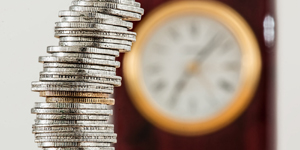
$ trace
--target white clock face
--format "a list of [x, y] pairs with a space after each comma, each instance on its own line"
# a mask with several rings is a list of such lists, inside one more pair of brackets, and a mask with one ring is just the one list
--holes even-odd
[[229, 29], [220, 22], [209, 17], [196, 15], [187, 14], [171, 19], [167, 20], [154, 31], [146, 41], [142, 51], [141, 64], [143, 83], [152, 104], [156, 106], [160, 111], [172, 118], [189, 121], [197, 121], [211, 118], [225, 110], [231, 103], [239, 88], [240, 84], [242, 53], [238, 42]]

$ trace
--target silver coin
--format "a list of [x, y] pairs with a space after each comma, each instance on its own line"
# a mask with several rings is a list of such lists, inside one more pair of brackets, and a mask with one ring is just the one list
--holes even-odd
[[[83, 0], [84, 1], [95, 1], [104, 2], [108, 2], [112, 0]], [[131, 2], [135, 2], [135, 0], [116, 0], [117, 1], [122, 1]], [[80, 1], [82, 0], [76, 0], [79, 1]], [[77, 1], [75, 0], [73, 0], [75, 1]], [[115, 3], [117, 3], [116, 1]], [[115, 0], [114, 0], [114, 1], [115, 1]]]
[[97, 30], [114, 30], [123, 31], [127, 31], [128, 29], [124, 27], [120, 27], [111, 25], [101, 24], [99, 22], [97, 23], [92, 23], [76, 22], [56, 22], [55, 25], [56, 28], [89, 28]]
[[84, 82], [95, 83], [108, 84], [113, 85], [117, 87], [121, 86], [121, 80], [119, 79], [114, 79], [102, 77], [91, 76], [83, 75], [67, 75], [61, 74], [47, 73], [49, 74], [44, 73], [42, 74], [40, 74], [40, 81], [62, 82], [60, 81], [69, 82], [71, 81], [76, 82]]
[[56, 82], [65, 81], [71, 82], [69, 81], [78, 82], [86, 82], [93, 83], [110, 84], [118, 87], [121, 86], [121, 77], [116, 76], [112, 76], [100, 74], [95, 74], [70, 72], [41, 72], [40, 75], [40, 81], [52, 81]]
[[[110, 124], [98, 124], [84, 125], [78, 126], [78, 124], [74, 125], [70, 125], [56, 124], [51, 124], [47, 125], [33, 125], [32, 130], [33, 128], [33, 133], [53, 133], [70, 132], [76, 132], [93, 133], [101, 133], [110, 132], [108, 133], [114, 132], [114, 126]], [[90, 126], [93, 125], [95, 126]]]
[[[69, 133], [73, 132], [80, 133], [112, 133], [115, 131], [111, 130], [92, 130], [88, 131], [76, 130], [78, 129], [74, 130], [58, 130], [60, 131], [52, 130], [53, 131], [46, 130], [48, 131], [43, 130], [39, 130], [33, 129], [32, 132], [33, 134], [42, 133]], [[72, 128], [70, 127], [65, 127], [68, 128]], [[58, 128], [60, 127], [55, 127]]]
[[115, 150], [115, 148], [113, 147], [69, 147], [65, 148], [43, 148], [43, 150]]
[[84, 37], [94, 37], [99, 38], [97, 37], [108, 38], [124, 40], [132, 41], [136, 41], [136, 35], [131, 33], [134, 33], [132, 32], [127, 31], [109, 30], [105, 30], [99, 31], [94, 29], [86, 28], [55, 28], [55, 37], [79, 37], [77, 36]]
[[103, 38], [99, 38], [83, 37], [61, 37], [58, 39], [62, 42], [94, 42], [105, 43], [120, 44], [125, 45], [132, 46], [132, 42], [131, 41], [121, 40], [113, 39]]
[[72, 1], [72, 5], [79, 6], [91, 7], [95, 7], [107, 9], [114, 9], [126, 11], [137, 13], [142, 15], [144, 14], [144, 10], [143, 8], [127, 5], [115, 3], [107, 2], [96, 2], [80, 1]]
[[75, 108], [82, 109], [102, 109], [106, 110], [108, 109], [108, 105], [100, 104], [88, 104], [72, 103], [48, 103], [40, 102], [36, 102], [34, 106], [36, 108], [66, 108], [77, 109]]
[[57, 142], [84, 142], [82, 141], [91, 142], [91, 141], [98, 142], [107, 142], [112, 143], [116, 142], [116, 138], [115, 137], [107, 136], [39, 136], [35, 137], [36, 141], [45, 142], [52, 142], [50, 141]]
[[79, 75], [90, 74], [95, 74], [99, 75], [100, 74], [106, 76], [104, 77], [111, 76], [115, 76], [116, 74], [116, 72], [115, 71], [111, 71], [97, 70], [89, 69], [73, 68], [44, 68], [44, 72], [67, 72], [78, 73], [82, 73]]
[[115, 143], [118, 141], [115, 139], [100, 139], [103, 137], [93, 137], [98, 139], [89, 139], [85, 138], [75, 139], [71, 139], [62, 137], [54, 138], [56, 137], [50, 138], [38, 137], [38, 139], [37, 137], [35, 141], [36, 143], [47, 142], [95, 142], [104, 143], [102, 142], [109, 143]]
[[112, 124], [74, 124], [70, 125], [66, 124], [54, 124], [42, 125], [34, 124], [33, 123], [32, 128], [41, 129], [39, 128], [44, 128], [46, 130], [47, 130], [46, 128], [48, 128], [50, 130], [54, 128], [55, 127], [71, 127], [75, 129], [79, 128], [83, 130], [103, 130], [103, 126], [104, 127], [110, 128], [115, 126]]
[[123, 18], [123, 20], [132, 21], [140, 21], [141, 19], [141, 14], [120, 10], [108, 8], [92, 7], [76, 6], [74, 5], [69, 7], [69, 10], [74, 11], [89, 12], [106, 13], [112, 15], [119, 16]]
[[104, 120], [104, 121], [109, 119], [109, 116], [97, 115], [51, 115], [45, 114], [47, 115], [42, 114], [38, 114], [36, 117], [36, 119], [45, 120], [92, 120], [99, 121]]
[[88, 69], [99, 70], [114, 71], [115, 73], [116, 69], [117, 68], [105, 66], [94, 65], [80, 64], [76, 64], [60, 63], [44, 63], [43, 66], [45, 68], [66, 68], [79, 69], [77, 68], [82, 69]]
[[116, 72], [114, 71], [97, 70], [89, 69], [72, 68], [44, 68], [44, 72], [52, 72], [57, 74], [60, 73], [66, 74], [64, 73], [79, 73], [76, 75], [89, 75], [96, 74], [97, 76], [101, 75], [101, 77], [107, 77], [116, 78], [113, 76], [116, 76]]
[[42, 72], [40, 73], [51, 72], [56, 74], [60, 74], [61, 73], [67, 75], [65, 74], [69, 73], [73, 75], [75, 74], [73, 73], [79, 73], [74, 75], [92, 75], [96, 74], [96, 76], [100, 76], [99, 75], [102, 77], [113, 78], [118, 78], [119, 80], [119, 77], [114, 77], [116, 76], [116, 72], [114, 71], [97, 70], [88, 69], [72, 68], [44, 68], [44, 72]]
[[53, 109], [37, 108], [32, 108], [31, 111], [32, 114], [75, 114], [92, 115], [112, 115], [113, 111], [111, 110], [102, 110], [94, 109], [96, 110], [90, 109], [61, 109], [63, 108], [59, 109]]
[[[114, 133], [39, 133], [35, 134], [35, 140], [44, 139], [63, 140], [75, 140], [80, 139], [93, 140], [97, 139], [98, 140], [116, 140], [116, 136], [118, 136]], [[78, 141], [73, 141], [76, 142]]]
[[58, 147], [108, 147], [112, 145], [109, 143], [101, 143], [85, 142], [44, 142], [42, 143], [38, 143], [38, 147], [45, 147], [43, 148], [51, 147], [49, 148]]
[[32, 82], [32, 91], [38, 91], [36, 92], [45, 91], [69, 91], [88, 92], [93, 92], [108, 93], [112, 94], [113, 92], [113, 85], [100, 84], [96, 83], [91, 83], [73, 82]]
[[101, 124], [108, 123], [108, 121], [90, 121], [74, 120], [43, 120], [35, 119], [35, 124], [38, 125], [47, 125], [51, 124], [56, 125], [71, 125], [80, 124], [84, 125], [89, 124]]
[[106, 43], [90, 42], [59, 42], [59, 45], [62, 46], [74, 46], [91, 47], [103, 48], [119, 50], [123, 52], [125, 51], [126, 52], [131, 50], [131, 46], [118, 44]]
[[[117, 20], [121, 20], [122, 22], [122, 17], [115, 16], [107, 14], [102, 13], [90, 12], [74, 11], [66, 10], [62, 10], [61, 12], [60, 10], [58, 16], [61, 17], [84, 17], [94, 19], [92, 18], [104, 19]], [[133, 23], [129, 22], [127, 23], [131, 23], [131, 24]]]
[[68, 47], [64, 46], [66, 47], [58, 46], [50, 46], [47, 48], [47, 52], [50, 53], [64, 52], [69, 53], [86, 53], [97, 54], [101, 54], [110, 55], [118, 57], [119, 55], [119, 51], [117, 50], [103, 49], [91, 47]]
[[44, 133], [74, 133], [72, 132], [81, 133], [114, 133], [114, 131], [112, 130], [100, 130], [89, 132], [91, 131], [86, 132], [79, 130], [61, 131], [46, 131], [33, 129], [32, 132], [33, 134]]
[[[123, 77], [112, 75], [111, 75], [102, 71], [95, 70], [95, 72], [94, 72], [91, 70], [88, 72], [86, 69], [85, 72], [68, 72], [73, 70], [71, 69], [73, 68], [66, 68], [65, 71], [59, 72], [40, 72], [40, 75], [44, 75], [39, 77], [46, 78], [51, 78], [55, 77], [50, 75], [62, 75], [62, 77], [57, 77], [58, 78], [68, 78], [72, 79], [72, 78], [76, 79], [75, 75], [79, 79], [89, 79], [89, 77], [98, 77], [103, 78], [116, 79], [116, 81], [120, 81], [122, 78]], [[50, 68], [47, 70], [53, 70], [53, 71], [62, 69], [64, 68]], [[66, 77], [63, 77], [65, 75]], [[87, 78], [82, 78], [85, 77]], [[68, 77], [66, 76], [70, 76]]]
[[[84, 17], [62, 17], [60, 18], [60, 22], [79, 23], [94, 23], [107, 25], [111, 25], [121, 27], [126, 29], [132, 29], [133, 26], [132, 23], [127, 22], [120, 19], [104, 18], [106, 19], [100, 18], [94, 18], [86, 17], [82, 16]], [[95, 27], [100, 26], [101, 29], [101, 26], [99, 25], [91, 25], [89, 26]], [[77, 25], [71, 25], [74, 26], [79, 26]], [[86, 26], [88, 25], [84, 25], [82, 26]], [[122, 30], [124, 30], [123, 28]]]
[[[125, 21], [120, 17], [118, 17], [110, 15], [106, 16], [108, 15], [102, 13], [88, 12], [79, 12], [71, 11], [67, 12], [67, 15], [60, 17], [60, 21], [63, 22], [77, 22], [96, 23], [105, 24], [122, 27], [127, 27], [125, 28], [130, 29], [133, 27], [133, 23], [131, 22]], [[91, 17], [91, 16], [95, 16], [96, 17]]]
[[[101, 74], [89, 74], [85, 73], [83, 74], [68, 72], [56, 72], [58, 73], [52, 72], [41, 72], [40, 75], [40, 81], [44, 81], [45, 82], [49, 81], [54, 82], [59, 82], [64, 81], [71, 82], [69, 81], [78, 82], [86, 82], [93, 83], [110, 84], [118, 87], [121, 86], [121, 79], [112, 77], [112, 76], [105, 76]], [[116, 75], [115, 77], [117, 77]], [[99, 77], [100, 76], [102, 77]]]
[[73, 97], [73, 98], [77, 97], [82, 98], [86, 97], [95, 98], [108, 98], [109, 96], [109, 94], [98, 93], [90, 92], [75, 92], [59, 91], [41, 91], [43, 92], [38, 92], [40, 93], [40, 97]]
[[40, 56], [39, 58], [39, 62], [43, 63], [46, 62], [51, 63], [49, 62], [58, 63], [71, 63], [88, 64], [102, 65], [107, 66], [120, 67], [120, 62], [116, 61], [104, 60], [97, 59], [93, 59], [78, 57], [60, 57], [44, 56]]
[[112, 98], [97, 98], [91, 97], [93, 98], [89, 97], [78, 97], [80, 98], [74, 97], [46, 97], [46, 102], [49, 103], [79, 103], [96, 104], [102, 104], [113, 105], [115, 104], [115, 100]]
[[106, 137], [110, 137], [112, 138], [117, 137], [117, 134], [113, 133], [79, 133], [81, 132], [77, 133], [71, 132], [69, 133], [38, 133], [34, 135], [37, 137], [49, 137], [47, 136], [52, 137], [50, 136], [57, 137], [67, 137], [82, 136], [97, 136]]
[[117, 3], [122, 4], [129, 5], [137, 7], [141, 7], [141, 4], [138, 2], [133, 1], [135, 0], [73, 0], [76, 1], [81, 1], [96, 2], [106, 2]]
[[[51, 136], [38, 136], [38, 134], [35, 134], [35, 139], [38, 140], [42, 140], [51, 139], [56, 141], [65, 140], [75, 140], [79, 139], [84, 140], [107, 140], [107, 142], [116, 140], [116, 136], [107, 135], [105, 135], [110, 133], [102, 133], [104, 135], [101, 135], [101, 133], [98, 133], [100, 135], [97, 135], [93, 133], [89, 134], [90, 133], [81, 134], [83, 133], [76, 133], [72, 135], [71, 134], [68, 136], [62, 136], [65, 134], [61, 133], [41, 133], [44, 134], [54, 134]], [[78, 141], [73, 141], [76, 142]]]
[[55, 28], [55, 31], [68, 31], [66, 30], [73, 31], [100, 31], [105, 33], [106, 34], [112, 33], [116, 33], [123, 34], [120, 36], [124, 35], [122, 36], [126, 35], [130, 35], [134, 37], [137, 35], [136, 32], [128, 31], [110, 30], [99, 30], [92, 28]]
[[113, 60], [114, 62], [115, 58], [116, 57], [107, 55], [94, 54], [78, 53], [65, 53], [59, 52], [61, 53], [52, 53], [52, 56], [59, 57], [78, 57], [87, 58], [100, 59], [109, 60]]

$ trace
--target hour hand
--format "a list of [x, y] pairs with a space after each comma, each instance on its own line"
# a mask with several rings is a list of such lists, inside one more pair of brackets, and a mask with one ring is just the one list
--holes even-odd
[[174, 87], [174, 89], [171, 94], [172, 94], [169, 101], [169, 105], [172, 109], [178, 102], [178, 99], [179, 95], [182, 91], [186, 85], [190, 77], [190, 74], [185, 71], [184, 72], [181, 77], [180, 77], [178, 81]]

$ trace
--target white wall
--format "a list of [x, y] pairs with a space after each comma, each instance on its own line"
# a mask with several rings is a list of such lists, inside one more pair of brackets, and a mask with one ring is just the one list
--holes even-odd
[[278, 25], [278, 42], [278, 56], [277, 54], [278, 62], [278, 101], [277, 105], [278, 113], [277, 123], [278, 127], [278, 150], [300, 150], [300, 46], [300, 40], [299, 36], [300, 32], [300, 0], [278, 0], [277, 5], [278, 19], [277, 17]]
[[0, 104], [0, 135], [1, 150], [15, 149], [16, 150], [40, 150], [34, 142], [34, 136], [31, 132], [31, 126], [34, 122], [35, 116], [30, 113], [30, 110], [36, 101], [44, 101], [44, 98], [39, 98], [38, 93], [31, 92], [31, 82], [39, 80], [39, 73], [42, 69], [42, 64], [38, 62], [38, 56], [46, 55], [46, 47], [49, 45], [57, 45], [58, 40], [54, 36], [54, 22], [59, 20], [58, 15], [59, 10], [67, 9], [72, 0], [1, 0], [0, 9], [0, 64], [1, 68], [0, 75], [0, 93], [1, 97]]
[[[37, 145], [33, 142], [34, 138], [31, 132], [31, 125], [36, 116], [30, 114], [30, 110], [35, 101], [44, 101], [44, 99], [38, 97], [38, 93], [34, 93], [30, 91], [30, 82], [38, 80], [39, 73], [42, 69], [42, 64], [38, 63], [38, 56], [46, 55], [46, 47], [49, 45], [57, 45], [58, 40], [53, 37], [53, 33], [54, 22], [58, 20], [57, 14], [59, 10], [68, 9], [71, 0], [22, 0], [6, 1], [2, 0], [0, 7], [0, 64], [1, 68], [0, 83], [0, 91], [1, 96], [0, 105], [1, 122], [0, 127], [0, 137], [1, 149], [23, 149], [38, 150]], [[279, 29], [278, 60], [278, 144], [278, 150], [300, 150], [300, 50], [299, 46], [300, 42], [298, 35], [300, 34], [300, 0], [278, 0], [277, 4], [278, 8], [278, 25]]]

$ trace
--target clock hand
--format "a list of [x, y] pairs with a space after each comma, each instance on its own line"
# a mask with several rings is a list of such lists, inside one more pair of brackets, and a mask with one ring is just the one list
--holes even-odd
[[[186, 70], [185, 69], [183, 73], [180, 77], [177, 83], [175, 84], [175, 88], [172, 93], [171, 97], [169, 101], [170, 104], [169, 105], [170, 107], [174, 107], [177, 104], [178, 100], [178, 96], [182, 90], [183, 90], [186, 85], [188, 81], [191, 76], [191, 74]], [[211, 54], [214, 48], [215, 45], [216, 47], [216, 38], [218, 34], [217, 34], [213, 36], [207, 45], [198, 52], [195, 59], [196, 60], [201, 59], [199, 60], [203, 63], [206, 58], [208, 58], [209, 54]], [[203, 57], [200, 57], [201, 56]]]
[[169, 106], [172, 107], [174, 107], [176, 105], [178, 101], [178, 97], [181, 91], [183, 90], [187, 83], [190, 77], [190, 74], [186, 71], [184, 71], [184, 72], [180, 77], [178, 81], [175, 86], [175, 89], [173, 91], [169, 102], [170, 102]]
[[205, 47], [200, 50], [196, 55], [195, 61], [198, 62], [203, 63], [210, 55], [211, 53], [212, 55], [213, 49], [214, 51], [217, 45], [216, 43], [218, 43], [217, 40], [217, 38], [219, 34], [217, 34], [213, 36]]

